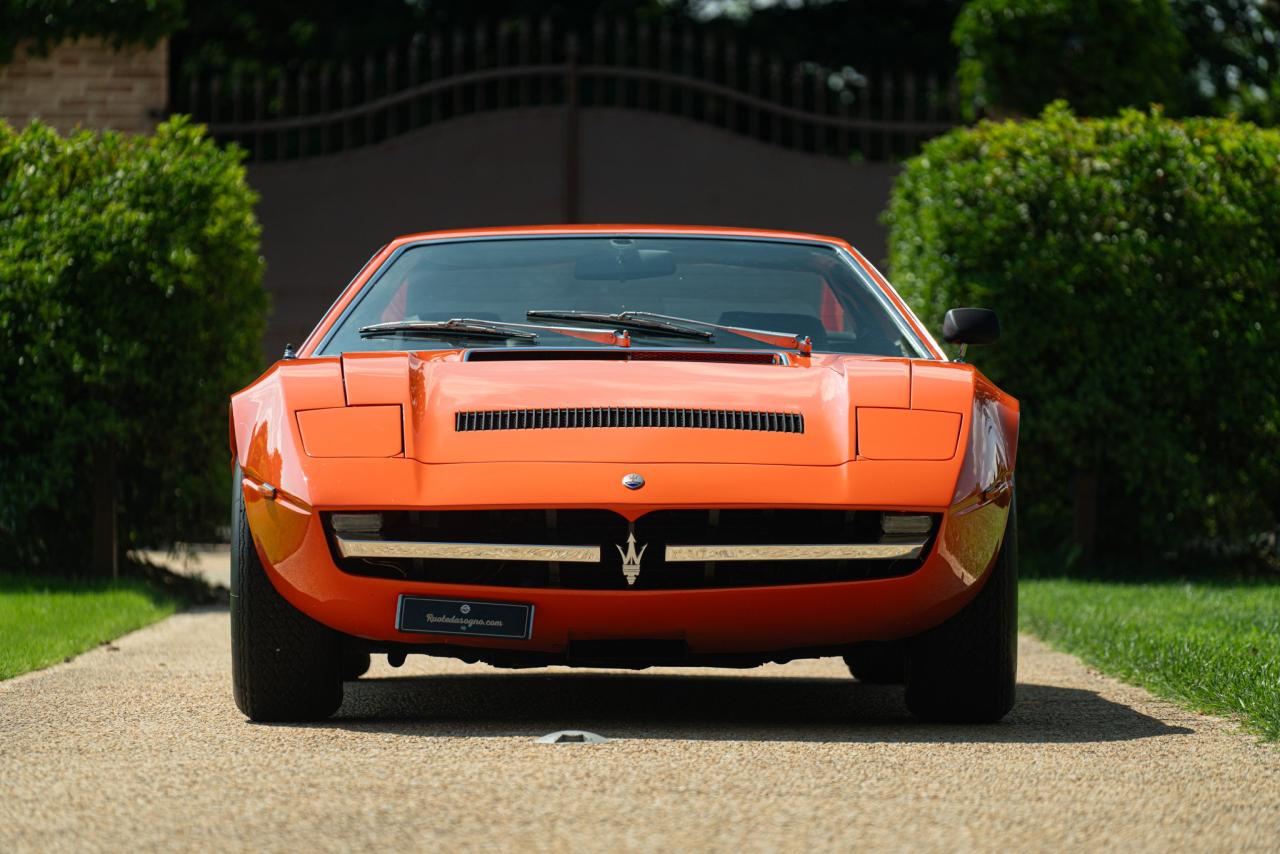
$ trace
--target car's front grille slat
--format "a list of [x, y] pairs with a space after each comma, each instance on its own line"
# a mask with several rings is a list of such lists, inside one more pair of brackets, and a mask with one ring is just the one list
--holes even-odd
[[590, 408], [534, 408], [507, 410], [458, 411], [455, 415], [455, 432], [468, 432], [502, 430], [592, 428], [679, 428], [713, 429], [804, 434], [804, 419], [801, 413], [746, 410], [724, 410], [684, 408], [624, 407], [594, 407]]
[[[884, 533], [881, 513], [875, 510], [747, 509], [738, 508], [654, 510], [631, 522], [613, 510], [564, 508], [548, 509], [384, 511], [377, 534], [348, 534], [335, 531], [329, 513], [322, 514], [334, 561], [342, 571], [359, 575], [416, 581], [518, 588], [550, 588], [598, 590], [663, 590], [810, 584], [902, 577], [920, 568], [932, 548], [941, 518], [933, 516], [928, 531], [893, 537]], [[638, 556], [635, 577], [627, 581], [624, 564], [632, 535]]]

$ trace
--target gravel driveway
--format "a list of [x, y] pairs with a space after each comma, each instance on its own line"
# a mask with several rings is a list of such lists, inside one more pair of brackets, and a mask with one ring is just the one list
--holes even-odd
[[[936, 850], [1007, 849], [1275, 850], [1280, 844], [1280, 749], [1257, 743], [1230, 722], [1187, 712], [1089, 671], [1075, 660], [1024, 637], [1018, 706], [1002, 725], [956, 727], [916, 724], [902, 712], [900, 689], [856, 684], [834, 658], [744, 671], [653, 670], [640, 673], [509, 671], [418, 657], [394, 671], [382, 659], [368, 677], [351, 686], [339, 718], [319, 725], [254, 725], [238, 714], [230, 699], [228, 614], [218, 609], [184, 613], [57, 667], [0, 684], [0, 851], [225, 848], [267, 850], [573, 849], [848, 850], [857, 847]], [[600, 745], [546, 745], [535, 737], [563, 728], [587, 728], [613, 740]]]

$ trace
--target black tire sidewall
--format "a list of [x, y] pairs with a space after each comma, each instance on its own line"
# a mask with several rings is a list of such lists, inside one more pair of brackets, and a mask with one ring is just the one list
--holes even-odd
[[1012, 498], [999, 552], [981, 590], [964, 609], [939, 626], [915, 638], [910, 645], [907, 664], [906, 701], [911, 713], [928, 720], [964, 722], [991, 722], [1001, 719], [1014, 705], [1017, 668], [1017, 620], [1018, 556], [1016, 499]]
[[235, 466], [233, 480], [230, 625], [231, 629], [233, 692], [236, 704], [244, 714], [254, 721], [296, 721], [322, 719], [335, 712], [342, 702], [342, 686], [340, 652], [341, 636], [291, 606], [275, 588], [259, 558], [245, 512], [240, 468]]

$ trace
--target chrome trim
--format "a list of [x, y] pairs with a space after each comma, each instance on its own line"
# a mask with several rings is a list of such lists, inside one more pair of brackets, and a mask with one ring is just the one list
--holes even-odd
[[885, 544], [815, 544], [793, 545], [667, 545], [665, 558], [667, 562], [748, 561], [863, 559], [891, 559], [919, 557], [927, 541], [919, 541]]
[[498, 544], [439, 542], [396, 541], [335, 537], [339, 552], [343, 558], [408, 558], [474, 560], [515, 560], [545, 562], [596, 563], [601, 562], [601, 546]]

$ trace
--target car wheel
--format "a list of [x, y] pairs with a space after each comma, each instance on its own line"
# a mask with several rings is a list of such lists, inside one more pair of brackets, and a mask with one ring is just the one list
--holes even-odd
[[231, 619], [233, 688], [236, 705], [253, 721], [298, 721], [324, 719], [336, 711], [342, 700], [339, 635], [291, 606], [279, 593], [268, 578], [253, 543], [244, 508], [240, 468], [236, 467], [233, 484], [230, 615]]
[[875, 684], [902, 684], [906, 677], [906, 645], [900, 642], [868, 642], [855, 645], [843, 659], [852, 675], [860, 682]]
[[341, 680], [346, 681], [355, 680], [367, 673], [371, 665], [371, 656], [369, 652], [343, 645], [341, 656]]
[[914, 639], [908, 653], [906, 691], [906, 703], [911, 713], [925, 720], [957, 722], [995, 722], [1006, 716], [1014, 703], [1017, 657], [1017, 538], [1016, 501], [1011, 506], [1000, 552], [982, 589], [963, 610], [938, 627]]

